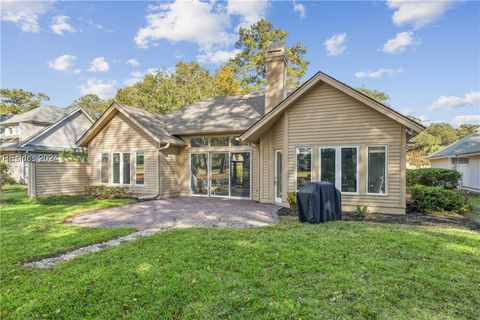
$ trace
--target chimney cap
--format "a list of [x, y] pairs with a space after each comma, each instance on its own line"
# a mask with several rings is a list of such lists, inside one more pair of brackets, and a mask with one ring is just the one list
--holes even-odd
[[285, 50], [285, 43], [282, 39], [282, 41], [277, 40], [272, 42], [268, 45], [267, 52], [267, 53], [284, 52]]

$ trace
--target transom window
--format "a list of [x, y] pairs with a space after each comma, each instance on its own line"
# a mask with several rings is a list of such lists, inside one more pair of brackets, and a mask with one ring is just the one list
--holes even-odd
[[214, 136], [212, 137], [193, 137], [189, 140], [191, 140], [191, 147], [217, 147], [238, 146], [248, 146], [248, 143], [241, 141], [238, 136]]
[[320, 160], [319, 168], [320, 172], [319, 176], [321, 181], [327, 181], [332, 183], [343, 193], [358, 193], [358, 147], [355, 146], [351, 147], [335, 147], [319, 147], [319, 162]]

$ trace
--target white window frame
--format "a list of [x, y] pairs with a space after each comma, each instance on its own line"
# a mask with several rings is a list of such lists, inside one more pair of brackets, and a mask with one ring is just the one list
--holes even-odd
[[[134, 185], [137, 187], [145, 187], [145, 180], [146, 176], [145, 173], [146, 169], [145, 158], [145, 152], [143, 151], [138, 151], [134, 152], [134, 156], [135, 154], [134, 161], [135, 161], [133, 167], [134, 165]], [[144, 177], [143, 184], [138, 184], [137, 181], [137, 155], [141, 155], [139, 154], [143, 155], [144, 159]]]
[[314, 160], [313, 155], [314, 155], [313, 151], [314, 147], [312, 146], [295, 146], [295, 152], [294, 161], [295, 165], [294, 172], [294, 176], [295, 190], [298, 191], [297, 186], [298, 188], [298, 182], [297, 177], [298, 179], [297, 169], [298, 165], [297, 162], [298, 150], [301, 148], [310, 148], [311, 150], [311, 171], [310, 169], [311, 178], [310, 182], [312, 182], [313, 176], [313, 167], [314, 169], [313, 160]]
[[[128, 151], [113, 151], [115, 152], [111, 152], [111, 172], [110, 177], [111, 175], [111, 181], [110, 185], [114, 185], [117, 186], [119, 185], [128, 186], [132, 185], [132, 180], [130, 175], [130, 183], [126, 184], [124, 183], [123, 178], [123, 155], [124, 153], [128, 153], [131, 158], [131, 156], [132, 152]], [[119, 155], [120, 153], [120, 176], [119, 183], [115, 183], [114, 180], [114, 171], [113, 160], [114, 156], [113, 155], [118, 153]], [[132, 161], [130, 161], [130, 174], [132, 171]]]
[[[359, 195], [359, 182], [360, 178], [359, 171], [359, 145], [351, 145], [331, 146], [325, 145], [327, 146], [322, 146], [318, 147], [318, 168], [319, 174], [318, 176], [321, 180], [321, 149], [335, 149], [335, 186], [342, 194], [347, 195]], [[342, 166], [341, 155], [341, 150], [344, 148], [356, 148], [356, 192], [348, 192], [342, 191], [341, 186], [342, 173], [341, 170]]]
[[107, 154], [108, 159], [107, 160], [110, 165], [110, 153], [108, 152], [100, 152], [100, 184], [107, 185], [109, 184], [110, 180], [110, 172], [107, 172], [107, 182], [103, 182], [102, 179], [102, 168], [103, 170], [102, 156], [105, 154]]
[[[389, 161], [388, 160], [389, 158], [388, 145], [367, 145], [366, 148], [366, 155], [365, 159], [366, 163], [366, 183], [365, 181], [366, 188], [365, 190], [367, 195], [380, 196], [388, 196], [388, 165]], [[368, 153], [369, 148], [373, 148], [374, 147], [384, 147], [385, 149], [385, 193], [372, 193], [368, 192], [368, 184], [369, 164], [369, 158], [368, 160], [369, 151]]]

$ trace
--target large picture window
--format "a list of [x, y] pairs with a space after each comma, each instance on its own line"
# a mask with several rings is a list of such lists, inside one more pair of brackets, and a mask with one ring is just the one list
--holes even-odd
[[108, 183], [109, 181], [109, 154], [107, 153], [102, 153], [101, 156], [101, 170], [100, 168], [101, 174], [100, 172], [101, 178], [101, 183]]
[[121, 159], [120, 153], [113, 153], [112, 158], [113, 163], [112, 166], [112, 173], [113, 179], [112, 179], [114, 184], [120, 184], [120, 157]]
[[367, 193], [376, 194], [386, 194], [386, 180], [387, 174], [386, 170], [387, 162], [387, 154], [385, 146], [368, 146], [367, 149], [368, 156], [367, 183]]
[[296, 148], [296, 182], [297, 190], [301, 189], [304, 186], [311, 181], [312, 173], [311, 175], [312, 167], [312, 147], [303, 147], [301, 148]]
[[319, 158], [320, 180], [333, 183], [342, 193], [358, 193], [358, 147], [320, 147], [319, 152]]
[[130, 184], [130, 173], [131, 175], [130, 168], [131, 163], [130, 158], [130, 153], [123, 153], [122, 156], [123, 173], [122, 175], [123, 179], [122, 183], [125, 184]]
[[135, 184], [140, 185], [144, 185], [145, 181], [145, 170], [144, 157], [144, 153], [142, 152], [138, 152], [136, 153], [135, 170]]

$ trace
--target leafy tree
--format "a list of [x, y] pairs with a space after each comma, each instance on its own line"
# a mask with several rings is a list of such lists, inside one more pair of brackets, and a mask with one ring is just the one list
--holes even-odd
[[82, 107], [94, 119], [98, 119], [101, 115], [111, 104], [114, 100], [104, 100], [99, 97], [95, 94], [86, 94], [73, 102], [69, 107], [77, 108]]
[[81, 150], [77, 152], [72, 150], [62, 150], [59, 154], [60, 158], [62, 162], [87, 162], [88, 158], [88, 150], [84, 148], [81, 149]]
[[132, 86], [118, 90], [115, 99], [117, 102], [133, 105], [145, 109], [149, 111], [162, 113], [175, 110], [203, 99], [209, 98], [215, 95], [215, 88], [209, 71], [195, 62], [178, 62], [174, 71], [169, 73], [159, 69], [154, 73], [146, 75], [142, 81], [138, 82]]
[[390, 98], [390, 96], [384, 92], [372, 89], [369, 89], [365, 87], [357, 87], [356, 90], [359, 91], [365, 95], [379, 102], [388, 106], [388, 102]]
[[458, 139], [460, 139], [473, 133], [476, 129], [480, 128], [480, 125], [467, 124], [463, 124], [458, 128], [456, 130]]
[[[265, 57], [268, 47], [271, 43], [285, 43], [288, 33], [280, 28], [273, 28], [272, 22], [262, 19], [247, 28], [243, 27], [239, 28], [239, 37], [235, 44], [235, 48], [241, 51], [235, 57], [228, 62], [228, 66], [236, 73], [237, 78], [241, 84], [241, 88], [243, 92], [251, 92], [263, 88], [265, 84], [265, 75], [266, 71], [265, 64]], [[287, 85], [298, 85], [301, 78], [305, 75], [309, 61], [305, 60], [306, 48], [299, 43], [295, 43], [292, 47], [286, 48], [288, 59], [288, 71], [287, 69], [288, 80]]]
[[221, 96], [236, 95], [240, 93], [240, 82], [236, 80], [236, 76], [234, 72], [229, 66], [224, 66], [217, 70], [213, 78], [213, 84], [216, 96]]
[[40, 106], [44, 102], [51, 99], [43, 92], [35, 93], [21, 89], [8, 89], [4, 88], [0, 90], [0, 95], [1, 99], [0, 104], [0, 114], [18, 114], [29, 111]]

